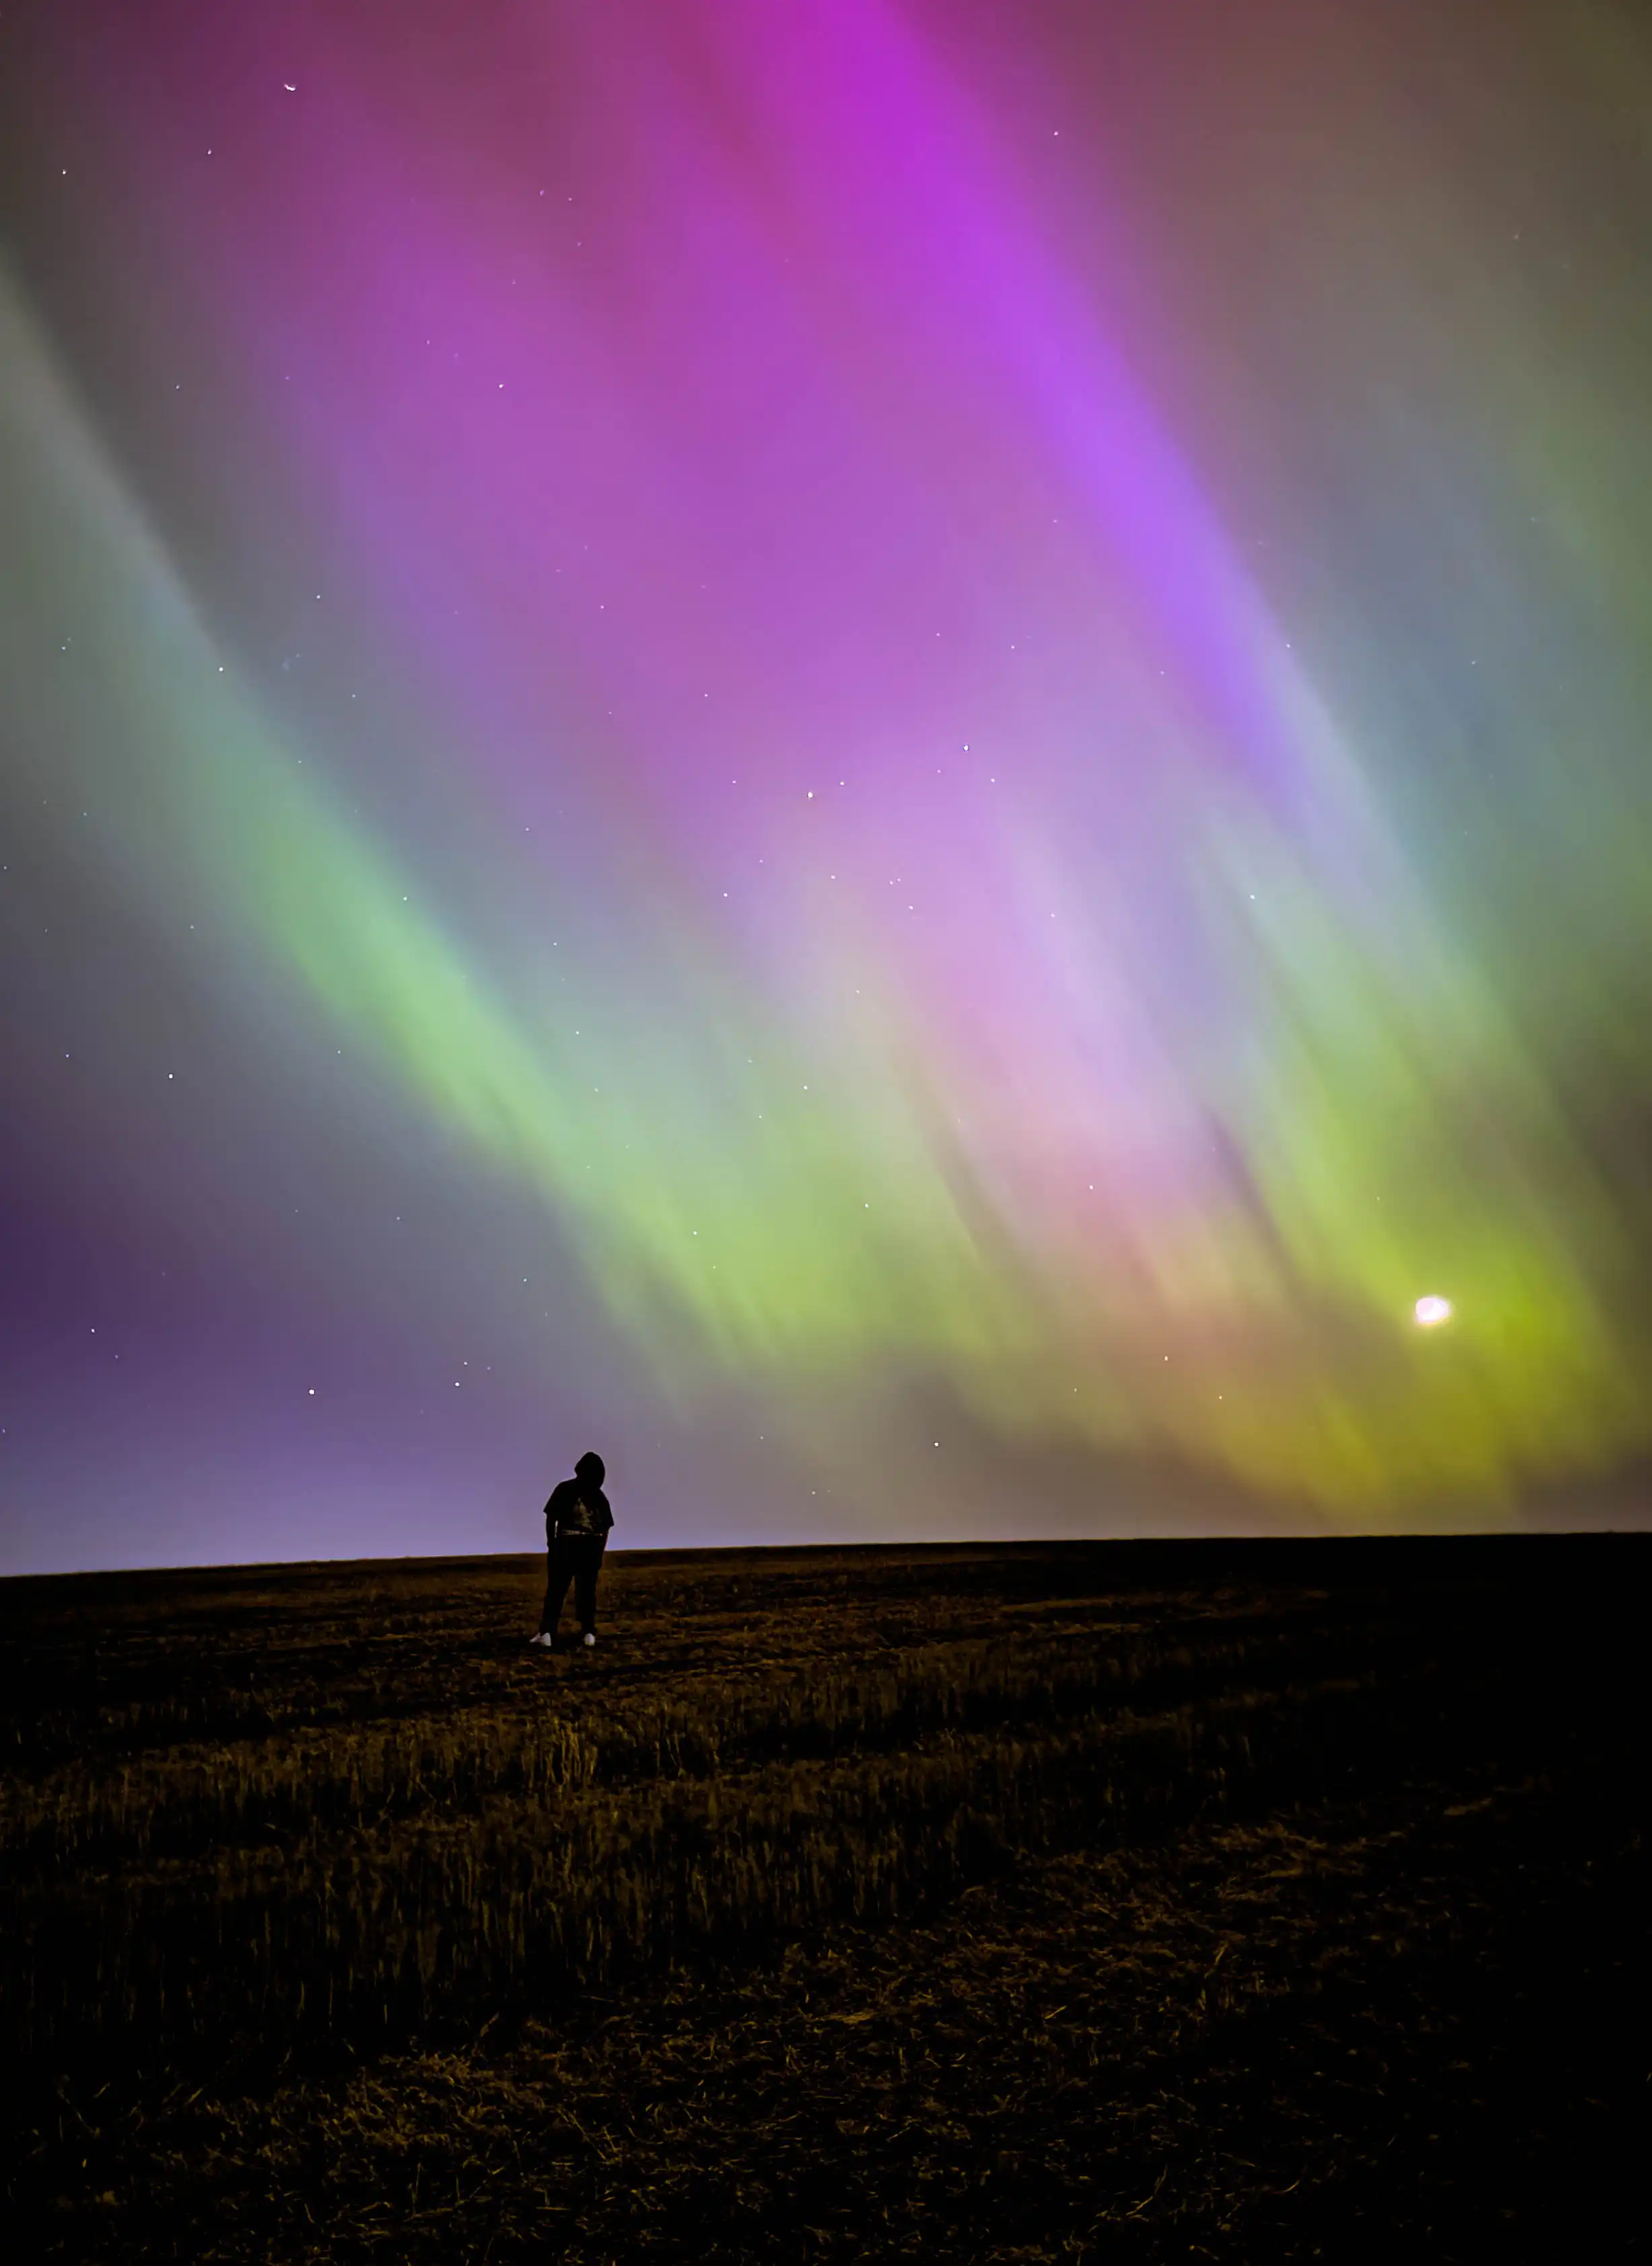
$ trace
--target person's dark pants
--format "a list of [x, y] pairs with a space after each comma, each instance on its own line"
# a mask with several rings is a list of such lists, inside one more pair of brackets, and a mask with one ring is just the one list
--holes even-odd
[[547, 1582], [540, 1624], [541, 1630], [554, 1634], [570, 1581], [574, 1583], [581, 1632], [595, 1633], [596, 1583], [605, 1546], [606, 1536], [558, 1536], [550, 1546], [547, 1555]]

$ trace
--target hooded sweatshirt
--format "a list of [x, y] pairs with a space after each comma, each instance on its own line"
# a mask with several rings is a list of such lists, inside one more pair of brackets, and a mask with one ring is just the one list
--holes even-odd
[[601, 1485], [605, 1473], [602, 1460], [593, 1454], [581, 1458], [574, 1477], [558, 1483], [545, 1506], [547, 1543], [564, 1538], [603, 1538], [613, 1524], [611, 1509]]

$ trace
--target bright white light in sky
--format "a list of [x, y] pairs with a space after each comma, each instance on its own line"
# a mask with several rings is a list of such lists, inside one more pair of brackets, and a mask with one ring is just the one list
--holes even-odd
[[1436, 1326], [1449, 1319], [1452, 1312], [1451, 1302], [1439, 1295], [1427, 1295], [1415, 1301], [1414, 1317], [1418, 1325], [1424, 1327]]

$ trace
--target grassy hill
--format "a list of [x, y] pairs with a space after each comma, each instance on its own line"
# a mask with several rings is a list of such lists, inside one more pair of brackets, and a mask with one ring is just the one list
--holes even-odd
[[1360, 2241], [1442, 2257], [1608, 2222], [1644, 2101], [1645, 2049], [1629, 2008], [1644, 1979], [1647, 1891], [1638, 1651], [1652, 1551], [1646, 1537], [1589, 1536], [615, 1553], [605, 1567], [597, 1649], [545, 1658], [530, 1650], [541, 1561], [493, 1559], [69, 1578], [0, 1584], [0, 1997], [11, 2198], [51, 2227], [42, 2255], [226, 2259], [562, 2255], [569, 2259], [896, 2255], [1011, 2258], [1363, 2255]]

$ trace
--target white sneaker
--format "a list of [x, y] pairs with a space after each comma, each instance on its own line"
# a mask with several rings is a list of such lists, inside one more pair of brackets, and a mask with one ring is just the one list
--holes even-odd
[[530, 1640], [530, 1646], [546, 1648], [551, 1648], [553, 1645], [553, 1639], [550, 1632], [541, 1631]]
[[594, 1647], [596, 1641], [596, 1634], [591, 1632], [585, 1632], [583, 1638], [583, 1644], [587, 1647]]

